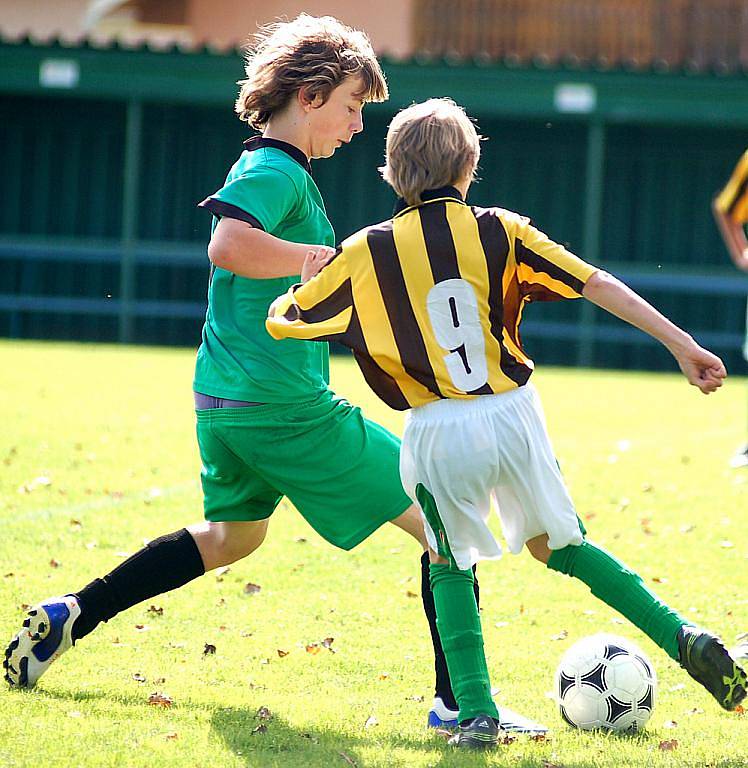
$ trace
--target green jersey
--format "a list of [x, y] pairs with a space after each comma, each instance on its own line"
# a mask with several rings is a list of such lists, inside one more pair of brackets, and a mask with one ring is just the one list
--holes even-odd
[[[197, 357], [194, 390], [211, 396], [263, 403], [288, 403], [311, 399], [327, 388], [329, 377], [328, 347], [326, 343], [292, 340], [277, 341], [271, 338], [265, 328], [268, 306], [298, 281], [298, 277], [267, 279], [248, 279], [216, 267], [212, 273], [208, 293], [208, 307]], [[224, 216], [244, 221], [286, 241], [334, 246], [335, 237], [306, 156], [297, 148], [287, 143], [262, 137], [255, 137], [245, 142], [246, 149], [231, 169], [223, 187], [199, 205], [213, 212], [213, 230], [220, 218]]]

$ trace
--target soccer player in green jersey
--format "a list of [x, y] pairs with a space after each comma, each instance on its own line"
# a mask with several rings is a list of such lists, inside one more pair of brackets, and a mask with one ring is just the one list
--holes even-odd
[[332, 260], [310, 254], [304, 274], [319, 273], [304, 284], [294, 286], [271, 305], [267, 328], [278, 339], [334, 339], [352, 349], [371, 388], [394, 409], [409, 410], [401, 453], [401, 472], [405, 488], [422, 509], [432, 556], [431, 577], [440, 633], [459, 706], [460, 731], [452, 739], [459, 747], [484, 748], [498, 744], [497, 712], [491, 696], [479, 616], [472, 591], [472, 566], [480, 560], [500, 557], [501, 550], [487, 524], [492, 495], [497, 502], [509, 550], [517, 554], [525, 547], [548, 568], [581, 580], [599, 598], [625, 616], [676, 661], [726, 709], [735, 709], [746, 695], [746, 675], [713, 634], [697, 628], [657, 598], [634, 572], [586, 537], [553, 456], [538, 395], [529, 381], [534, 366], [523, 350], [519, 330], [523, 308], [528, 302], [584, 297], [656, 338], [670, 350], [688, 381], [707, 395], [720, 387], [726, 372], [722, 362], [615, 278], [586, 263], [536, 229], [527, 218], [501, 208], [470, 207], [465, 200], [480, 157], [480, 141], [474, 126], [462, 109], [448, 99], [434, 99], [399, 112], [389, 127], [384, 177], [401, 197], [396, 216], [350, 236]]
[[[382, 101], [388, 96], [385, 79], [366, 36], [328, 17], [318, 19], [304, 15], [291, 22], [275, 24], [262, 30], [247, 62], [247, 75], [235, 107], [238, 115], [263, 134], [248, 141], [221, 188], [200, 204], [214, 215], [208, 254], [212, 264], [207, 313], [197, 358], [194, 386], [206, 521], [156, 539], [108, 574], [76, 592], [35, 606], [6, 651], [4, 665], [9, 684], [31, 688], [56, 658], [103, 621], [139, 602], [183, 585], [207, 571], [249, 555], [263, 543], [271, 515], [283, 496], [287, 496], [319, 534], [338, 547], [350, 549], [386, 522], [393, 522], [426, 546], [421, 518], [403, 489], [398, 475], [399, 440], [328, 389], [328, 345], [301, 341], [278, 344], [263, 327], [270, 301], [297, 281], [310, 247], [321, 260], [334, 254], [335, 236], [310, 169], [310, 159], [328, 157], [363, 129], [362, 110], [366, 101]], [[422, 560], [423, 598], [434, 645], [437, 679], [435, 707], [429, 715], [432, 726], [456, 719], [456, 707], [437, 631], [426, 556]], [[505, 728], [544, 730], [504, 710]]]

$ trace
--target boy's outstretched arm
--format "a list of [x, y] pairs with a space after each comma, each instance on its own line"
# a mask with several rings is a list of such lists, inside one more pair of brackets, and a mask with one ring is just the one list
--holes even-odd
[[709, 394], [721, 386], [726, 375], [726, 369], [720, 358], [698, 345], [692, 337], [669, 320], [626, 285], [606, 272], [600, 270], [593, 274], [587, 281], [583, 290], [583, 296], [605, 310], [636, 327], [660, 341], [672, 354], [689, 383], [697, 387], [705, 394]]

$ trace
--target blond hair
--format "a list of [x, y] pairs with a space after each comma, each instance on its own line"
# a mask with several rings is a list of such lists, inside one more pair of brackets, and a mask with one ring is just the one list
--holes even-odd
[[389, 126], [386, 141], [386, 164], [379, 169], [384, 179], [407, 204], [412, 205], [421, 202], [420, 194], [425, 190], [452, 185], [466, 178], [474, 179], [480, 155], [480, 137], [473, 123], [462, 108], [449, 98], [435, 98], [406, 107], [394, 117]]
[[310, 100], [319, 94], [324, 104], [332, 91], [348, 77], [357, 76], [362, 80], [362, 89], [357, 95], [364, 101], [384, 101], [389, 95], [385, 78], [368, 38], [363, 32], [352, 29], [331, 16], [315, 17], [302, 13], [294, 21], [272, 23], [261, 28], [246, 51], [246, 79], [239, 81], [241, 89], [235, 105], [235, 110], [241, 119], [261, 131], [274, 113], [283, 109], [302, 87]]

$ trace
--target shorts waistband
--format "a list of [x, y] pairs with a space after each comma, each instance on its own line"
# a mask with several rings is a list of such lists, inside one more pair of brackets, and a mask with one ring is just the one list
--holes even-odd
[[531, 382], [500, 394], [482, 395], [469, 399], [441, 399], [413, 408], [409, 413], [408, 420], [417, 421], [428, 421], [432, 419], [453, 418], [459, 418], [494, 410], [517, 400], [533, 396], [536, 391]]
[[194, 392], [194, 400], [195, 408], [200, 410], [205, 409], [225, 408], [248, 407], [264, 405], [264, 403], [253, 402], [221, 398], [203, 394], [198, 392]]

